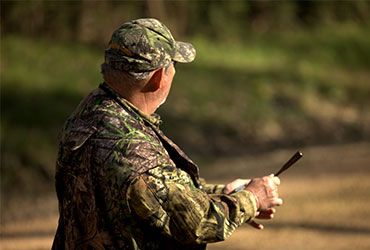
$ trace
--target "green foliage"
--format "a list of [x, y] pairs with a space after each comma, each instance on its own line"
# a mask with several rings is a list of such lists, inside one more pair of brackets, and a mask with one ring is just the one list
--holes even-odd
[[22, 184], [26, 185], [21, 189], [28, 190], [33, 190], [33, 182], [27, 182], [28, 178], [36, 177], [44, 179], [49, 186], [53, 176], [53, 171], [56, 155], [57, 138], [58, 132], [68, 115], [78, 103], [83, 95], [100, 81], [99, 70], [99, 65], [102, 61], [101, 54], [84, 46], [65, 44], [56, 44], [47, 40], [32, 40], [27, 38], [10, 36], [3, 39], [1, 45], [1, 49], [3, 53], [1, 65], [1, 148], [2, 181], [1, 182], [2, 188], [8, 188]]
[[[365, 122], [369, 116], [370, 81], [368, 56], [370, 52], [369, 40], [369, 32], [359, 29], [342, 27], [343, 29], [335, 31], [318, 30], [314, 32], [287, 32], [256, 36], [243, 43], [212, 43], [203, 39], [197, 39], [193, 41], [198, 51], [197, 58], [193, 65], [179, 65], [174, 89], [168, 101], [172, 104], [163, 107], [162, 114], [173, 124], [168, 126], [168, 132], [173, 134], [189, 150], [205, 154], [218, 151], [232, 153], [243, 151], [242, 146], [255, 147], [262, 143], [264, 148], [278, 144], [305, 144], [313, 142], [353, 139], [363, 136], [368, 132], [369, 127]], [[344, 36], [344, 32], [350, 36]], [[178, 129], [172, 130], [172, 126]], [[177, 123], [180, 119], [182, 123]]]
[[316, 28], [324, 25], [350, 23], [361, 25], [369, 25], [370, 7], [370, 1], [243, 1], [239, 0], [165, 1], [161, 0], [155, 1], [117, 1], [113, 0], [97, 1], [78, 0], [74, 1], [1, 1], [1, 34], [18, 33], [34, 37], [40, 36], [71, 41], [80, 41], [98, 44], [105, 44], [108, 37], [114, 29], [124, 21], [146, 16], [158, 18], [167, 24], [176, 35], [183, 36], [195, 36], [204, 35], [209, 38], [224, 41], [236, 40], [248, 38], [251, 32], [267, 33], [278, 30], [285, 31]]

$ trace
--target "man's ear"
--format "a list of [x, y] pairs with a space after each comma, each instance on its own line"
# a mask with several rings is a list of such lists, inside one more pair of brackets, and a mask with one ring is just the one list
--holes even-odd
[[145, 86], [142, 91], [145, 92], [154, 92], [158, 90], [161, 87], [163, 75], [164, 74], [164, 70], [162, 67], [161, 69], [157, 69], [151, 77]]

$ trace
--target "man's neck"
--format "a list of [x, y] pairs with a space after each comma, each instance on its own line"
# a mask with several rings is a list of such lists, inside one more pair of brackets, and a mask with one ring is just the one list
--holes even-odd
[[137, 94], [139, 95], [134, 95], [129, 98], [124, 98], [131, 103], [142, 112], [147, 115], [149, 116], [153, 114], [155, 110], [151, 109], [146, 97], [144, 94]]
[[150, 105], [151, 101], [150, 103], [151, 98], [148, 98], [148, 94], [137, 91], [129, 91], [114, 84], [111, 84], [107, 83], [118, 95], [126, 100], [132, 104], [138, 109], [145, 114], [149, 116], [153, 114], [157, 108], [153, 106], [155, 105]]

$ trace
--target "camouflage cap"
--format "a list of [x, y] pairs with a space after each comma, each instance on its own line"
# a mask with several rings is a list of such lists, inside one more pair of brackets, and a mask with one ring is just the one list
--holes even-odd
[[146, 72], [168, 66], [173, 61], [187, 63], [194, 60], [196, 52], [193, 46], [189, 43], [175, 41], [168, 28], [163, 24], [157, 20], [152, 18], [146, 18], [129, 21], [125, 23], [113, 33], [107, 49], [105, 51], [105, 63], [111, 65], [114, 69], [132, 72]]

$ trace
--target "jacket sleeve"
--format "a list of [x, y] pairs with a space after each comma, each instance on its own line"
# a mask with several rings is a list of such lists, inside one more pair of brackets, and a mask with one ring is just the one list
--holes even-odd
[[184, 171], [174, 166], [158, 166], [141, 175], [134, 180], [130, 186], [127, 194], [129, 206], [139, 219], [147, 223], [179, 241], [190, 244], [198, 244], [214, 242], [225, 240], [239, 226], [256, 215], [257, 209], [256, 200], [251, 192], [244, 190], [231, 195], [217, 194], [208, 194], [203, 190], [195, 187], [189, 175]]
[[202, 186], [202, 188], [206, 193], [211, 194], [223, 194], [223, 190], [225, 186], [224, 184], [215, 184], [207, 183], [205, 179], [201, 178], [200, 177], [200, 182]]

